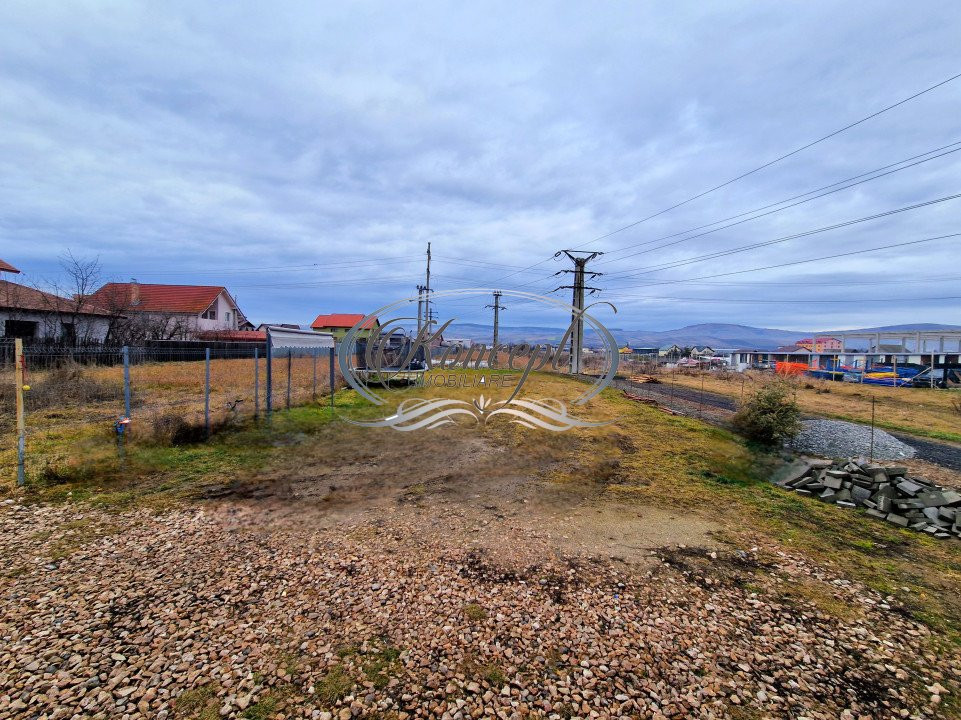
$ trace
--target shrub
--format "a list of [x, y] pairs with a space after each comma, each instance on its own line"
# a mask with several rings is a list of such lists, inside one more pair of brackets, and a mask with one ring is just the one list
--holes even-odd
[[41, 485], [50, 487], [60, 485], [83, 482], [90, 479], [92, 475], [92, 470], [88, 467], [82, 467], [74, 465], [55, 465], [48, 462], [37, 474], [36, 481]]
[[754, 393], [742, 406], [733, 419], [735, 429], [750, 440], [766, 445], [775, 445], [796, 436], [801, 430], [801, 414], [792, 392], [792, 388], [782, 380], [764, 386]]
[[119, 382], [107, 382], [93, 377], [87, 369], [76, 363], [68, 363], [37, 376], [37, 381], [33, 383], [30, 391], [24, 395], [28, 409], [39, 409], [73, 403], [83, 404], [113, 401], [119, 402], [123, 400], [123, 384]]
[[[189, 422], [182, 414], [172, 413], [164, 413], [151, 419], [148, 434], [146, 439], [150, 442], [163, 446], [176, 446], [200, 443], [207, 440], [207, 432], [205, 424], [202, 420], [195, 423]], [[223, 429], [224, 423], [222, 419], [211, 419], [211, 435]]]

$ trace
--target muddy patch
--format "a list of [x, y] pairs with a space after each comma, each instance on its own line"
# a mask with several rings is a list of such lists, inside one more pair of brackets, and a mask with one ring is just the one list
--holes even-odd
[[742, 587], [755, 579], [758, 573], [770, 571], [774, 567], [760, 560], [754, 555], [741, 550], [733, 551], [719, 551], [704, 547], [665, 547], [658, 549], [656, 556], [664, 565], [681, 573], [684, 577], [707, 590], [716, 589], [720, 587]]

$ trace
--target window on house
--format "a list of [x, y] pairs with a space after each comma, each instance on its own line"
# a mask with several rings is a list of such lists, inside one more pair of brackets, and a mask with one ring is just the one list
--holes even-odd
[[69, 323], [65, 322], [61, 324], [61, 340], [68, 343], [72, 343], [76, 341], [76, 331], [74, 323]]
[[39, 323], [34, 321], [13, 320], [7, 319], [4, 324], [4, 333], [6, 337], [21, 338], [30, 338], [37, 337]]
[[229, 323], [231, 319], [231, 314], [228, 310], [226, 313], [225, 311], [225, 321]]
[[217, 320], [217, 312], [215, 308], [210, 308], [200, 315], [204, 319]]

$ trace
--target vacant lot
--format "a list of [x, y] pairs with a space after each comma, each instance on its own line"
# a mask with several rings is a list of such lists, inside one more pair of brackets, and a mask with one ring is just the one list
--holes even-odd
[[[838, 382], [801, 377], [788, 379], [796, 389], [798, 403], [805, 412], [838, 419], [871, 423], [873, 399], [876, 421], [878, 427], [961, 443], [961, 393], [952, 390], [901, 388], [894, 388]], [[666, 371], [657, 377], [664, 383], [673, 383], [685, 387], [699, 389], [722, 394], [739, 400], [748, 395], [761, 384], [772, 381], [775, 377], [773, 373], [748, 371], [744, 373]]]
[[[60, 368], [27, 372], [27, 381], [31, 388], [25, 395], [28, 443], [27, 465], [30, 472], [40, 472], [48, 465], [64, 462], [66, 448], [97, 433], [110, 441], [114, 422], [124, 414], [123, 366], [85, 366], [68, 364]], [[178, 418], [188, 425], [201, 426], [204, 416], [205, 365], [203, 361], [134, 364], [131, 368], [132, 414], [131, 433], [141, 439], [167, 431], [171, 418]], [[266, 406], [266, 360], [260, 359], [256, 364], [252, 358], [211, 360], [209, 407], [213, 426], [252, 418], [258, 401], [261, 414]], [[302, 405], [329, 393], [328, 358], [298, 357], [290, 361], [290, 401], [292, 406]], [[12, 371], [0, 372], [0, 475], [7, 477], [15, 468], [14, 382]], [[287, 404], [288, 366], [286, 358], [276, 358], [273, 363], [272, 389], [274, 408], [285, 408]]]
[[[71, 716], [196, 718], [489, 716], [798, 717], [838, 718], [849, 708], [855, 717], [958, 717], [961, 543], [942, 542], [780, 490], [764, 480], [779, 458], [757, 454], [725, 430], [666, 414], [606, 390], [590, 417], [619, 419], [605, 428], [552, 434], [493, 420], [487, 427], [449, 427], [410, 433], [362, 428], [335, 419], [321, 404], [278, 413], [273, 423], [227, 429], [208, 443], [175, 446], [134, 440], [123, 457], [97, 432], [75, 435], [58, 452], [55, 468], [0, 504], [0, 637], [0, 717]], [[584, 387], [558, 377], [538, 376], [533, 395], [567, 398]], [[373, 416], [372, 410], [345, 391], [338, 402], [342, 414]]]

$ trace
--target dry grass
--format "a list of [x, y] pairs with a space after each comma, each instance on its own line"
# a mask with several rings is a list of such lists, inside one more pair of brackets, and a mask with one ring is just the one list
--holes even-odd
[[[871, 422], [872, 398], [875, 402], [876, 423], [880, 427], [961, 443], [957, 405], [959, 401], [958, 392], [950, 390], [911, 388], [894, 388], [838, 382], [802, 377], [790, 379], [796, 390], [798, 403], [803, 412], [827, 417], [862, 422]], [[705, 390], [737, 399], [745, 398], [760, 385], [773, 379], [772, 373], [748, 371], [744, 373], [677, 373], [674, 377], [677, 385], [700, 390], [702, 382]]]
[[[892, 594], [918, 618], [956, 639], [961, 636], [961, 544], [935, 540], [814, 499], [802, 498], [770, 484], [765, 480], [778, 458], [754, 453], [734, 434], [691, 418], [669, 415], [627, 399], [620, 393], [609, 389], [587, 407], [576, 411], [593, 420], [612, 419], [617, 422], [601, 428], [555, 433], [518, 427], [501, 418], [476, 431], [528, 467], [543, 468], [537, 478], [562, 490], [586, 488], [630, 510], [632, 504], [700, 514], [721, 527], [718, 539], [740, 549], [758, 544], [789, 549], [834, 569], [840, 576], [861, 580], [887, 595]], [[373, 430], [331, 420], [331, 413], [319, 403], [276, 414], [273, 424], [234, 429], [208, 443], [178, 447], [160, 447], [132, 441], [124, 459], [118, 458], [110, 435], [95, 427], [34, 437], [30, 449], [39, 462], [84, 469], [85, 473], [62, 473], [56, 485], [31, 485], [28, 497], [43, 500], [84, 500], [108, 507], [160, 506], [202, 494], [207, 487], [222, 487], [225, 479], [270, 477], [285, 473], [293, 445], [338, 464], [376, 461], [397, 445], [432, 441], [430, 433], [399, 433]], [[571, 400], [586, 386], [557, 375], [533, 375], [528, 395]], [[385, 413], [347, 392], [338, 393], [339, 411], [360, 418]], [[834, 604], [829, 588], [812, 587], [795, 590], [807, 602], [835, 615], [841, 610]], [[447, 393], [466, 400], [479, 394], [478, 390], [463, 388]], [[412, 391], [400, 390], [395, 399], [413, 396]]]
[[[31, 389], [26, 393], [27, 421], [28, 472], [35, 474], [48, 467], [58, 468], [70, 464], [69, 445], [76, 444], [76, 449], [113, 440], [113, 424], [124, 412], [122, 367], [68, 365], [62, 368], [27, 373]], [[204, 361], [135, 364], [131, 369], [132, 423], [129, 427], [130, 439], [155, 442], [196, 435], [191, 429], [204, 426]], [[212, 427], [220, 428], [252, 418], [254, 411], [254, 363], [252, 359], [212, 360], [210, 406]], [[0, 377], [0, 484], [14, 476], [16, 452], [13, 373], [5, 371]], [[305, 357], [291, 360], [291, 407], [313, 401], [313, 358]], [[287, 362], [284, 358], [274, 360], [272, 388], [275, 408], [285, 408], [287, 389]], [[328, 394], [328, 359], [317, 358], [317, 399]], [[258, 362], [260, 412], [264, 413], [266, 388], [266, 360]], [[172, 418], [178, 419], [178, 427], [171, 427]], [[338, 388], [343, 385], [338, 375]]]

